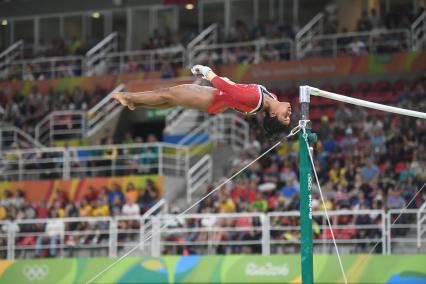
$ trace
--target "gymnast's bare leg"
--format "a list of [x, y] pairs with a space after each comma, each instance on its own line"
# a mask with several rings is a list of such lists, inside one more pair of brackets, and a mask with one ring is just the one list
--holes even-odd
[[212, 87], [198, 85], [198, 80], [192, 84], [184, 84], [172, 87], [143, 92], [118, 92], [113, 94], [112, 97], [123, 105], [128, 107], [130, 110], [134, 110], [138, 106], [149, 108], [165, 109], [180, 106], [187, 108], [195, 109], [203, 111], [207, 111], [215, 96], [216, 89]]

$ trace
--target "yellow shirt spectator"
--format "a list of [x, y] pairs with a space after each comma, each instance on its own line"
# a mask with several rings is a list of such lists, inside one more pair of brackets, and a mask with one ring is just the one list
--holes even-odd
[[6, 219], [7, 215], [6, 209], [2, 206], [0, 206], [0, 220], [2, 220]]
[[83, 217], [87, 217], [91, 216], [92, 208], [89, 204], [85, 205], [84, 207], [80, 208], [80, 216]]
[[104, 204], [92, 210], [92, 214], [90, 214], [94, 217], [102, 217], [109, 216], [109, 207], [105, 204]]
[[58, 218], [64, 218], [65, 216], [65, 210], [63, 208], [59, 208], [58, 211]]
[[345, 176], [345, 170], [344, 168], [340, 168], [338, 169], [334, 168], [329, 171], [329, 175], [330, 179], [333, 183], [337, 183], [342, 185], [346, 185], [347, 183]]
[[222, 201], [219, 205], [220, 211], [226, 213], [231, 213], [236, 211], [236, 205], [234, 201], [230, 198], [226, 199], [228, 200]]

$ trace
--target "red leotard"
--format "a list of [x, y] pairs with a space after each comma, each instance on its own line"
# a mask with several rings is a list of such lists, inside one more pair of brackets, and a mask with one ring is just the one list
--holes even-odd
[[207, 111], [210, 113], [218, 113], [222, 112], [227, 108], [232, 108], [240, 112], [247, 114], [254, 114], [263, 109], [264, 96], [266, 95], [276, 100], [278, 100], [276, 96], [267, 91], [265, 87], [255, 84], [237, 84], [231, 83], [218, 76], [216, 76], [211, 82], [213, 86], [217, 89], [214, 99]]

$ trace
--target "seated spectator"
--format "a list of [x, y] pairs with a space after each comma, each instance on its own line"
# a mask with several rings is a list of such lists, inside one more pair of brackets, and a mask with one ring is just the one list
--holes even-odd
[[388, 198], [387, 196], [386, 206], [388, 210], [391, 209], [400, 209], [404, 208], [406, 203], [404, 199], [401, 195], [401, 190], [393, 186], [392, 186], [388, 188]]
[[249, 209], [255, 212], [266, 212], [268, 208], [268, 204], [266, 200], [261, 193], [258, 193], [256, 199], [249, 204]]
[[362, 166], [361, 173], [362, 181], [367, 183], [369, 182], [374, 178], [376, 178], [379, 174], [380, 172], [378, 167], [374, 163], [372, 159], [370, 158], [368, 158], [365, 160], [365, 164], [363, 168]]
[[232, 213], [236, 211], [236, 205], [234, 201], [230, 196], [226, 194], [227, 195], [221, 195], [219, 198], [218, 206], [220, 214], [221, 213]]
[[293, 178], [289, 178], [286, 183], [286, 185], [281, 188], [281, 194], [285, 197], [289, 199], [291, 199], [295, 194], [299, 193], [298, 184]]
[[370, 19], [366, 10], [365, 9], [362, 13], [361, 17], [358, 19], [357, 24], [357, 31], [359, 32], [366, 31], [370, 31], [372, 28], [372, 24]]
[[122, 215], [125, 216], [139, 216], [140, 214], [140, 207], [134, 202], [133, 198], [128, 198], [122, 208]]
[[126, 200], [131, 200], [135, 203], [136, 203], [138, 199], [139, 193], [134, 186], [133, 183], [129, 182], [127, 186], [126, 192], [124, 193], [125, 195]]
[[381, 27], [382, 25], [382, 21], [380, 16], [377, 12], [376, 9], [372, 8], [370, 12], [369, 21], [371, 24], [372, 29], [377, 29]]
[[107, 197], [108, 201], [108, 203], [110, 206], [114, 203], [115, 203], [116, 198], [121, 204], [124, 204], [125, 200], [125, 196], [121, 189], [121, 187], [116, 183], [114, 183], [112, 187], [112, 189], [108, 189]]
[[90, 203], [97, 200], [99, 195], [99, 194], [93, 186], [89, 186], [89, 189], [88, 187], [87, 192], [84, 198], [86, 200]]
[[140, 207], [140, 212], [144, 213], [155, 204], [158, 200], [158, 190], [155, 185], [153, 181], [150, 179], [148, 179], [145, 186], [140, 194], [138, 199], [138, 203]]

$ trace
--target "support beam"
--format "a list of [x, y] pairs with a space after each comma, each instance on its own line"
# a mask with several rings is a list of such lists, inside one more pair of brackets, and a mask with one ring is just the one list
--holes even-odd
[[[301, 248], [300, 246], [301, 261], [302, 283], [305, 284], [313, 284], [313, 259], [312, 224], [312, 198], [311, 194], [312, 188], [312, 182], [311, 165], [308, 150], [309, 152], [310, 127], [306, 129], [306, 134], [302, 131], [299, 132], [299, 151], [300, 183], [300, 208]], [[310, 99], [309, 88], [306, 86], [301, 86], [300, 91], [301, 117], [302, 123], [309, 120], [309, 109]], [[307, 144], [306, 140], [308, 141], [308, 146]]]

